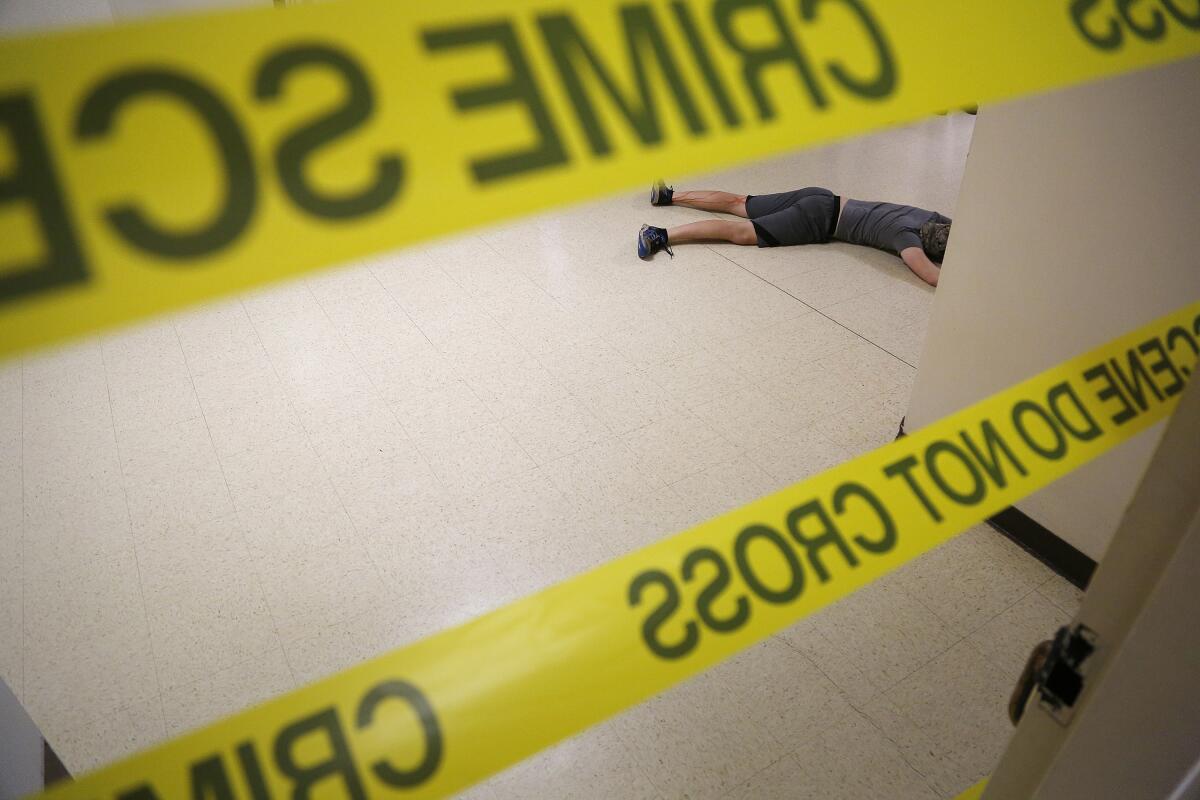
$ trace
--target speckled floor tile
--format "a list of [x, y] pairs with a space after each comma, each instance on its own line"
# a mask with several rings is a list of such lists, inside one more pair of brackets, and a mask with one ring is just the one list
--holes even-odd
[[1032, 591], [972, 633], [967, 639], [990, 663], [999, 669], [1008, 677], [1011, 684], [1015, 685], [1033, 649], [1044, 640], [1053, 639], [1058, 628], [1068, 623], [1070, 618], [1067, 613], [1050, 602], [1038, 591]]
[[641, 471], [669, 484], [719, 463], [729, 460], [740, 454], [740, 447], [716, 431], [709, 423], [687, 412], [682, 412], [621, 436], [621, 440], [636, 456]]
[[1042, 583], [1050, 576], [1049, 570], [989, 526], [981, 523], [896, 571], [895, 581], [911, 596], [918, 597], [943, 623], [960, 636], [968, 635]]
[[688, 476], [674, 483], [670, 487], [697, 516], [706, 519], [725, 513], [771, 493], [781, 486], [780, 482], [756, 464], [747, 456], [740, 456]]
[[515, 800], [533, 797], [552, 797], [575, 800], [607, 800], [612, 797], [633, 800], [656, 800], [661, 796], [641, 769], [632, 765], [630, 755], [620, 737], [611, 725], [601, 725], [540, 753], [488, 780], [483, 786], [495, 800]]
[[1057, 575], [1051, 575], [1038, 588], [1038, 592], [1066, 614], [1073, 617], [1078, 612], [1084, 593], [1065, 579]]
[[166, 729], [161, 698], [156, 695], [151, 698], [130, 703], [103, 717], [77, 727], [68, 727], [60, 733], [43, 729], [45, 736], [72, 775], [78, 776], [153, 746], [166, 737]]
[[380, 572], [364, 545], [354, 542], [346, 542], [284, 560], [258, 562], [258, 571], [264, 596], [277, 632], [282, 639], [292, 639], [307, 632], [330, 626], [359, 615], [369, 610], [386, 606], [388, 595]]
[[139, 574], [159, 681], [164, 689], [192, 682], [204, 676], [278, 648], [280, 643], [239, 520], [233, 516], [195, 525], [179, 525], [159, 531], [155, 537], [142, 539], [137, 546]]
[[623, 742], [633, 764], [645, 774], [664, 798], [693, 797], [718, 797], [746, 780], [788, 752], [761, 725], [743, 712], [734, 698], [729, 696], [726, 685], [711, 674], [704, 674], [624, 713], [610, 723]]
[[[19, 670], [22, 698], [75, 764], [90, 767], [458, 622], [838, 463], [896, 431], [922, 340], [930, 295], [893, 258], [836, 244], [807, 250], [695, 246], [645, 264], [632, 255], [632, 234], [642, 221], [684, 222], [710, 216], [683, 208], [650, 208], [639, 191], [328, 270], [27, 358], [15, 369], [0, 368], [0, 532], [19, 541], [21, 558], [0, 563], [0, 674]], [[1001, 738], [991, 735], [991, 674], [1004, 674], [1023, 640], [1071, 608], [1078, 598], [1005, 543], [972, 534], [913, 568], [894, 591], [868, 592], [831, 612], [800, 639], [774, 640], [467, 793], [476, 800], [506, 797], [926, 797], [918, 771], [941, 793], [953, 792], [997, 754]], [[972, 122], [957, 115], [697, 180], [742, 191], [772, 191], [823, 182], [853, 192], [911, 186], [950, 214], [958, 167], [916, 172], [903, 155], [934, 141], [962, 157]], [[957, 702], [978, 736], [952, 726]], [[935, 696], [927, 671], [949, 688], [950, 701]], [[948, 650], [946, 633], [973, 638]], [[871, 721], [855, 715], [850, 701], [863, 703]]]
[[500, 423], [536, 463], [542, 465], [583, 449], [612, 436], [609, 428], [582, 403], [573, 397], [568, 397], [510, 416]]
[[511, 434], [499, 423], [493, 422], [467, 431], [421, 440], [418, 445], [438, 478], [450, 491], [459, 491], [500, 481], [533, 469], [537, 464]]
[[908, 595], [891, 577], [885, 577], [818, 613], [777, 634], [778, 638], [805, 654], [858, 706], [889, 689], [957, 642], [959, 638], [916, 598]]
[[265, 701], [296, 688], [297, 683], [281, 649], [275, 649], [264, 655], [210, 674], [194, 682], [164, 691], [162, 700], [167, 736], [176, 736], [222, 717]]
[[953, 794], [964, 790], [992, 770], [1011, 735], [1012, 727], [1007, 716], [1007, 702], [1016, 678], [982, 656], [970, 642], [962, 641], [884, 694], [868, 703], [861, 709], [889, 739], [900, 746], [910, 764], [932, 782], [939, 792]]

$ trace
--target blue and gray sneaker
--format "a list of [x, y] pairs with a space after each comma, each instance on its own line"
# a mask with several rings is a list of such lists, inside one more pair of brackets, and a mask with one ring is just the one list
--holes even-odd
[[672, 204], [673, 194], [673, 189], [667, 186], [663, 180], [659, 179], [652, 187], [650, 195], [650, 201], [653, 206], [666, 206]]
[[638, 238], [638, 257], [644, 260], [650, 259], [653, 254], [661, 250], [665, 250], [673, 258], [673, 252], [669, 246], [667, 233], [665, 229], [644, 224], [639, 231]]

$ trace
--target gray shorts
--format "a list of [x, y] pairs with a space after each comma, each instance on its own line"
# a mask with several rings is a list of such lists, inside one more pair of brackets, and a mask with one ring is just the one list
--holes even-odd
[[746, 203], [747, 215], [755, 227], [759, 247], [821, 243], [829, 242], [833, 236], [840, 206], [840, 197], [826, 189], [815, 186], [793, 191], [773, 194], [747, 196]]

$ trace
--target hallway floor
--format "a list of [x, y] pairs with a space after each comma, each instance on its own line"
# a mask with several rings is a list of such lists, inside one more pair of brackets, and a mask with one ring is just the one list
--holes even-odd
[[[840, 244], [773, 250], [715, 245], [682, 246], [645, 264], [635, 257], [634, 235], [642, 221], [664, 226], [707, 216], [684, 208], [651, 208], [642, 191], [340, 268], [0, 366], [0, 671], [72, 771], [83, 771], [480, 613], [892, 440], [907, 403], [934, 294], [891, 255]], [[1072, 614], [1079, 594], [1008, 541], [982, 525], [846, 600], [680, 687], [505, 772], [469, 793], [472, 798], [950, 798], [991, 770], [1008, 737], [1005, 703], [1029, 649]], [[849, 197], [910, 203], [952, 215], [974, 118], [958, 114], [740, 169], [672, 183], [756, 194], [820, 184]]]

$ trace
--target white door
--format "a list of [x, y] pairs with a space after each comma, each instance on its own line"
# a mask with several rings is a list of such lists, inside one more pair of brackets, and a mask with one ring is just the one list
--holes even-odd
[[1007, 750], [982, 796], [987, 800], [1062, 800], [1200, 798], [1200, 384], [1194, 380], [1185, 393], [1074, 619], [1095, 633], [1095, 651], [1078, 667], [1084, 684], [1075, 704], [1052, 711], [1041, 693], [1034, 691]]

